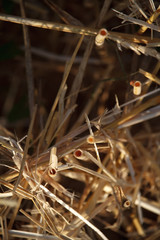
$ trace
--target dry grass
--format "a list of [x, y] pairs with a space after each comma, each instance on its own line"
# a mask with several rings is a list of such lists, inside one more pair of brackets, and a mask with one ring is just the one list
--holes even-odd
[[[5, 47], [5, 39], [14, 39], [19, 50], [13, 54], [8, 50], [3, 51], [0, 77], [1, 87], [0, 152], [0, 234], [3, 240], [12, 239], [105, 239], [140, 239], [155, 240], [160, 238], [160, 145], [160, 134], [159, 119], [160, 113], [159, 38], [159, 8], [158, 1], [119, 1], [114, 0], [90, 1], [60, 1], [57, 5], [50, 0], [32, 2], [20, 0], [20, 6], [18, 1], [9, 1], [7, 6], [15, 6], [7, 15], [4, 3], [0, 17], [3, 34], [2, 39], [2, 51]], [[95, 45], [95, 38], [101, 28], [107, 26], [108, 33], [104, 45], [100, 48]], [[133, 95], [133, 88], [129, 83], [137, 80], [141, 82], [141, 95]], [[9, 54], [9, 58], [5, 59], [5, 54]], [[26, 76], [26, 84], [24, 77], [24, 67]], [[122, 24], [119, 19], [123, 19]]]

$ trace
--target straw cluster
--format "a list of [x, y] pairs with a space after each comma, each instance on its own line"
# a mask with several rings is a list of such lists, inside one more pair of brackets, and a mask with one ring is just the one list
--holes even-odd
[[[70, 2], [68, 13], [65, 7], [66, 1], [61, 1], [62, 7], [55, 4], [50, 0], [46, 0], [41, 4], [37, 2], [24, 5], [23, 0], [20, 3], [21, 16], [11, 15], [4, 13], [0, 14], [1, 24], [12, 24], [16, 26], [22, 25], [23, 29], [24, 45], [19, 47], [25, 54], [25, 62], [27, 86], [28, 112], [27, 120], [9, 123], [9, 116], [18, 98], [20, 81], [16, 80], [11, 86], [2, 109], [3, 118], [0, 123], [0, 184], [1, 188], [0, 197], [0, 234], [3, 239], [63, 239], [74, 240], [81, 239], [85, 240], [98, 239], [108, 240], [115, 239], [138, 239], [155, 240], [160, 238], [160, 135], [159, 121], [160, 111], [160, 80], [158, 75], [160, 66], [159, 62], [160, 56], [159, 49], [155, 48], [159, 42], [159, 6], [151, 0], [146, 5], [144, 1], [129, 1], [130, 5], [123, 0], [123, 5], [114, 0], [104, 1], [102, 5], [95, 1], [85, 1], [78, 6]], [[46, 28], [51, 39], [45, 39], [47, 44], [54, 36], [55, 54], [32, 46], [30, 35], [35, 37], [34, 32], [38, 28]], [[49, 74], [48, 78], [60, 78], [59, 82], [54, 80], [51, 91], [44, 83], [36, 82], [34, 73], [40, 80], [39, 74], [44, 71], [53, 71], [53, 75]], [[62, 19], [63, 23], [48, 21], [47, 17], [53, 17], [50, 11], [56, 13]], [[44, 20], [37, 20], [26, 16], [28, 10], [40, 16]], [[81, 21], [76, 19], [77, 8], [81, 8], [89, 15], [81, 14]], [[61, 49], [63, 45], [72, 54], [69, 58], [62, 54]], [[14, 61], [21, 62], [24, 56], [18, 55]], [[84, 22], [90, 21], [91, 28], [82, 23], [84, 17]], [[113, 31], [116, 26], [123, 30], [118, 32]], [[48, 66], [38, 58], [46, 59]], [[52, 99], [52, 106], [45, 104]], [[96, 23], [92, 18], [96, 14]], [[22, 77], [21, 73], [14, 78]], [[119, 24], [119, 18], [124, 21]], [[150, 35], [155, 31], [155, 37]], [[74, 15], [70, 9], [75, 10]], [[4, 25], [7, 30], [9, 25]], [[41, 29], [43, 35], [45, 30]], [[14, 133], [15, 128], [18, 133]]]

